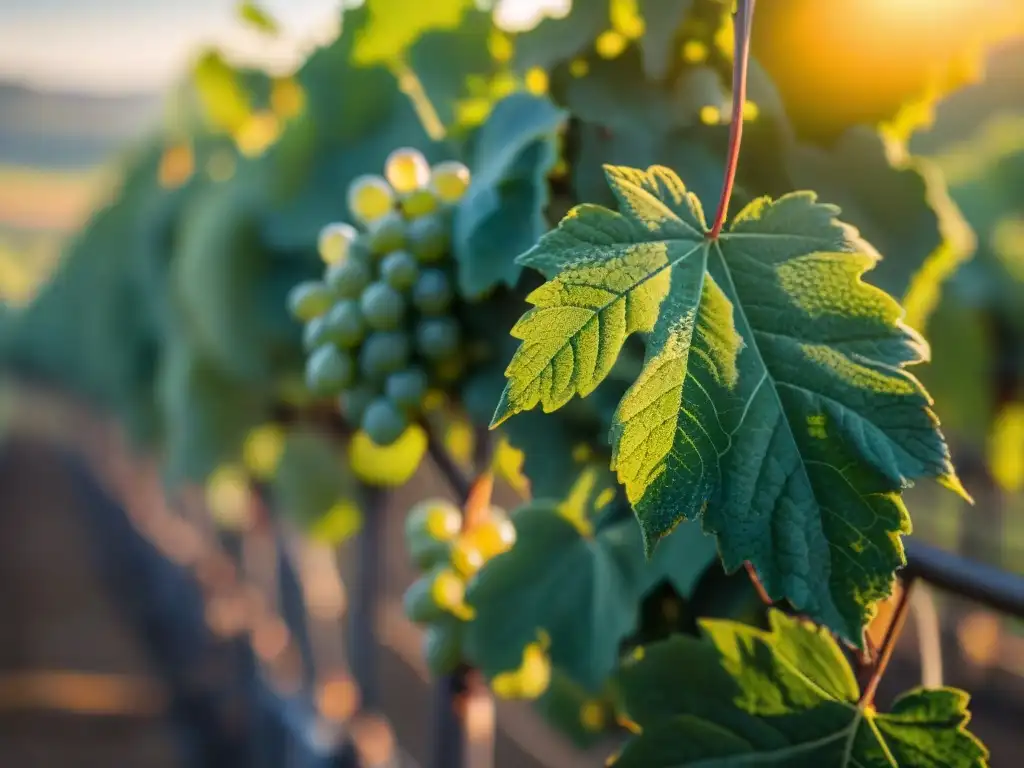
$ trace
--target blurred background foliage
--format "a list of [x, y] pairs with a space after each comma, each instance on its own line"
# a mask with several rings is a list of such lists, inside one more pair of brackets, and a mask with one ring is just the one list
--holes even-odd
[[[359, 527], [363, 484], [398, 484], [413, 474], [426, 448], [423, 433], [414, 429], [387, 452], [352, 436], [347, 470], [340, 478], [326, 442], [309, 432], [267, 433], [281, 406], [308, 405], [301, 383], [301, 332], [285, 311], [287, 289], [320, 271], [315, 242], [321, 225], [345, 216], [344, 189], [360, 173], [378, 172], [387, 153], [396, 146], [417, 146], [432, 162], [456, 156], [473, 166], [481, 143], [521, 142], [522, 153], [496, 173], [502, 211], [545, 211], [552, 221], [577, 201], [608, 202], [599, 164], [671, 164], [709, 208], [718, 195], [725, 142], [732, 47], [728, 4], [709, 0], [577, 0], [532, 17], [511, 1], [492, 9], [466, 0], [407, 3], [368, 0], [347, 10], [340, 24], [294, 66], [265, 68], [212, 46], [195, 52], [189, 72], [168, 90], [127, 95], [63, 93], [0, 82], [0, 358], [9, 369], [59, 383], [112, 411], [137, 443], [161, 454], [166, 480], [205, 483], [209, 504], [224, 525], [239, 524], [237, 489], [252, 474], [274, 480], [274, 491], [307, 532], [329, 542], [344, 539]], [[903, 299], [912, 325], [931, 341], [933, 361], [917, 370], [932, 393], [976, 508], [931, 488], [912, 489], [908, 503], [922, 538], [1021, 573], [1024, 569], [1024, 12], [1017, 0], [772, 0], [757, 7], [747, 129], [734, 208], [755, 196], [809, 187], [839, 206], [886, 258], [866, 277]], [[597, 451], [611, 410], [631, 375], [624, 370], [586, 402], [540, 430], [530, 414], [510, 425], [507, 442], [527, 451], [498, 450], [501, 475], [558, 494]], [[537, 135], [487, 137], [493, 105], [520, 91], [550, 101], [570, 115], [554, 160], [546, 163]], [[991, 651], [986, 625], [963, 624], [967, 646], [1024, 672], [1024, 630], [1008, 621], [1010, 652]], [[271, 47], [288, 29], [259, 4], [243, 3], [236, 20]], [[517, 316], [530, 277], [494, 277], [489, 311]], [[469, 416], [489, 417], [493, 402], [486, 371], [461, 395]], [[580, 702], [571, 680], [557, 677], [547, 705], [556, 721]], [[468, 462], [473, 447], [465, 420], [449, 420], [446, 440], [455, 457]], [[488, 221], [496, 243], [506, 241], [500, 216]], [[510, 241], [492, 257], [505, 264], [519, 244]], [[489, 321], [502, 334], [510, 323]]]

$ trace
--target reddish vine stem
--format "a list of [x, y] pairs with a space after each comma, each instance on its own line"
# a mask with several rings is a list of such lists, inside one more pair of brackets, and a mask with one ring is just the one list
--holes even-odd
[[773, 601], [768, 594], [763, 585], [755, 569], [750, 561], [744, 561], [744, 567], [747, 574], [759, 597], [764, 604], [769, 607], [773, 605]]
[[909, 611], [911, 592], [916, 579], [911, 575], [904, 580], [896, 606], [880, 647], [869, 678], [863, 689], [858, 705], [864, 707], [873, 705], [879, 684], [891, 659], [897, 641], [900, 635]]
[[751, 29], [755, 4], [755, 0], [738, 0], [737, 9], [734, 14], [734, 52], [730, 132], [722, 191], [712, 227], [707, 236], [711, 240], [716, 239], [720, 234], [725, 222], [735, 182], [743, 131], [743, 112], [746, 101], [747, 83]]

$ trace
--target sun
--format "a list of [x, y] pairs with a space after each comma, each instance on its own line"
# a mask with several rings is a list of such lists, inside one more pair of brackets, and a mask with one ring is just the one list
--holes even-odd
[[931, 93], [944, 93], [972, 82], [981, 71], [984, 45], [1021, 27], [1013, 23], [1024, 15], [1021, 0], [803, 0], [775, 0], [758, 4], [753, 27], [755, 57], [769, 70], [793, 118], [809, 129], [806, 133], [828, 140], [848, 125], [882, 123], [892, 118], [902, 107]]

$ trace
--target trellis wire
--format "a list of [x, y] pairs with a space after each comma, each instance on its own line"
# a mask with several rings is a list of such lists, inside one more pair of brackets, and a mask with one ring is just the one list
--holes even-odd
[[[220, 715], [222, 703], [216, 694], [184, 685], [184, 672], [195, 660], [188, 648], [197, 649], [201, 642], [195, 633], [204, 631], [198, 594], [191, 599], [187, 576], [157, 553], [128, 538], [141, 536], [132, 529], [123, 510], [98, 485], [88, 468], [75, 456], [65, 458], [95, 525], [90, 527], [108, 569], [108, 580], [117, 585], [122, 603], [127, 606], [172, 692], [172, 713], [195, 766], [251, 766], [251, 751], [257, 743], [245, 744], [245, 734], [224, 730]], [[945, 551], [912, 538], [906, 542], [908, 565], [902, 574], [1005, 615], [1024, 618], [1024, 577]], [[373, 697], [378, 695], [373, 659], [376, 654], [372, 615], [379, 593], [378, 567], [382, 550], [379, 504], [369, 504], [349, 622], [353, 671]], [[326, 757], [307, 745], [315, 712], [274, 693], [261, 681], [254, 659], [241, 660], [243, 669], [251, 674], [249, 691], [236, 690], [248, 703], [261, 699], [258, 720], [274, 723], [275, 739], [266, 731], [258, 749], [266, 755], [271, 741], [291, 744], [289, 751], [309, 758], [296, 760], [297, 765], [356, 766], [351, 744], [346, 743]], [[465, 733], [463, 723], [450, 704], [464, 691], [462, 675], [438, 683], [435, 693], [434, 732], [435, 744], [433, 768], [456, 768], [464, 758]], [[279, 586], [285, 613], [305, 616], [297, 574], [286, 556]], [[229, 535], [223, 543], [235, 551], [240, 542]], [[301, 631], [295, 633], [301, 645]]]

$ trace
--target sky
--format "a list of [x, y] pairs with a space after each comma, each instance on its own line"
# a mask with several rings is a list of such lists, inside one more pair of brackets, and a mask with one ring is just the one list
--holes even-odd
[[[0, 0], [0, 79], [22, 81], [38, 87], [85, 91], [127, 92], [156, 90], [170, 84], [187, 66], [198, 47], [215, 43], [237, 58], [287, 70], [310, 47], [335, 36], [342, 0], [261, 0], [257, 3], [281, 23], [285, 35], [272, 41], [240, 23], [236, 11], [239, 0]], [[499, 18], [512, 27], [535, 20], [537, 12], [563, 16], [568, 10], [569, 0], [498, 0]]]
[[75, 90], [122, 92], [158, 89], [170, 83], [185, 70], [198, 47], [215, 42], [239, 57], [264, 61], [286, 69], [305, 48], [334, 35], [341, 0], [262, 0], [261, 5], [281, 23], [286, 33], [278, 40], [270, 40], [245, 26], [236, 16], [237, 0], [0, 0], [0, 79], [17, 80], [41, 87]]

